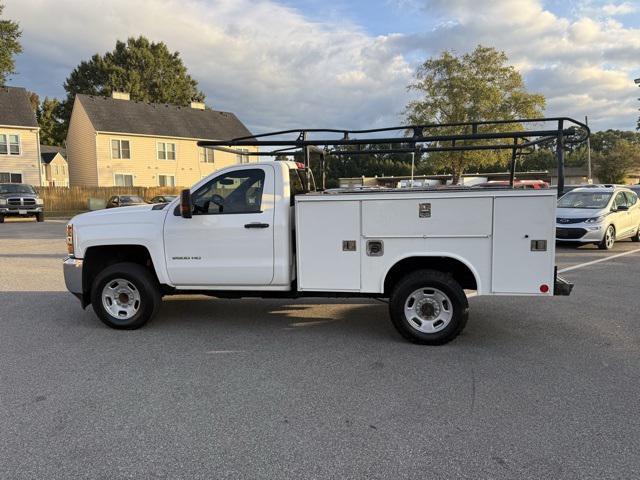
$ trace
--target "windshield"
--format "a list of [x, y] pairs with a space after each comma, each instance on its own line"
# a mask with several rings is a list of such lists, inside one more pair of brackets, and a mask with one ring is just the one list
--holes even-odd
[[137, 196], [121, 196], [120, 198], [121, 202], [126, 203], [144, 203], [144, 201], [141, 197]]
[[29, 194], [36, 194], [32, 186], [24, 184], [0, 184], [0, 194], [22, 194], [20, 193]]
[[613, 193], [608, 192], [580, 192], [574, 191], [568, 193], [559, 199], [557, 206], [560, 208], [573, 208], [596, 209], [601, 209], [606, 207]]

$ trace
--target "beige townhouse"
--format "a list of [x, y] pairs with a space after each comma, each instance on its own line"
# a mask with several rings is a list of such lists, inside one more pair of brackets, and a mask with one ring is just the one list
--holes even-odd
[[68, 187], [69, 183], [68, 164], [65, 157], [65, 152], [64, 148], [60, 147], [45, 145], [40, 145], [43, 186], [49, 186]]
[[218, 111], [205, 108], [204, 104], [193, 102], [190, 107], [132, 101], [126, 93], [114, 92], [111, 98], [79, 94], [75, 97], [66, 144], [70, 186], [189, 186], [216, 170], [231, 164], [250, 162], [251, 156], [198, 147], [196, 141], [210, 139], [228, 139], [252, 135], [249, 131], [233, 113]]
[[22, 87], [0, 87], [0, 183], [25, 183], [37, 186], [42, 185], [42, 180], [40, 164], [39, 129], [35, 114], [32, 108], [27, 91]]

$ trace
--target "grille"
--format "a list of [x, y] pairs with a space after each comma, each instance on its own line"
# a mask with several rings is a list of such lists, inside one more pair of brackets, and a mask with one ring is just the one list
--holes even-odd
[[587, 220], [589, 218], [566, 218], [558, 217], [557, 219], [556, 217], [556, 222], [560, 224], [570, 224], [581, 223]]
[[7, 202], [9, 206], [22, 206], [31, 207], [36, 205], [36, 200], [33, 198], [18, 198], [14, 197], [8, 199]]
[[581, 228], [556, 228], [556, 238], [561, 239], [578, 239], [582, 237], [586, 234], [586, 230]]

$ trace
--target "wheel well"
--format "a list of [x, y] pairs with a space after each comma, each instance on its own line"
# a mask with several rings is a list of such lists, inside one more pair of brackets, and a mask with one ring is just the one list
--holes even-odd
[[477, 290], [477, 282], [475, 276], [469, 267], [459, 260], [449, 257], [410, 257], [397, 262], [388, 272], [385, 278], [384, 287], [385, 294], [389, 295], [395, 284], [406, 275], [417, 270], [428, 269], [435, 270], [450, 274], [456, 282], [458, 282], [463, 289]]
[[108, 266], [116, 263], [127, 262], [135, 263], [141, 265], [150, 270], [153, 275], [157, 278], [151, 255], [146, 247], [139, 245], [106, 245], [102, 246], [89, 247], [85, 253], [83, 265], [83, 290], [85, 298], [89, 301], [91, 287], [94, 279], [98, 273]]

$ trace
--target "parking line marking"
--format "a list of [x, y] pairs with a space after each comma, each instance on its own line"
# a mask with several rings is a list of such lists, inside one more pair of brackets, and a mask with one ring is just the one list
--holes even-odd
[[640, 248], [633, 250], [595, 260], [576, 265], [568, 267], [558, 271], [558, 273], [563, 273], [584, 267], [603, 262], [608, 261], [620, 257], [635, 253], [640, 252]]
[[212, 350], [205, 353], [210, 354], [222, 354], [241, 353], [245, 353], [245, 351], [243, 350]]

